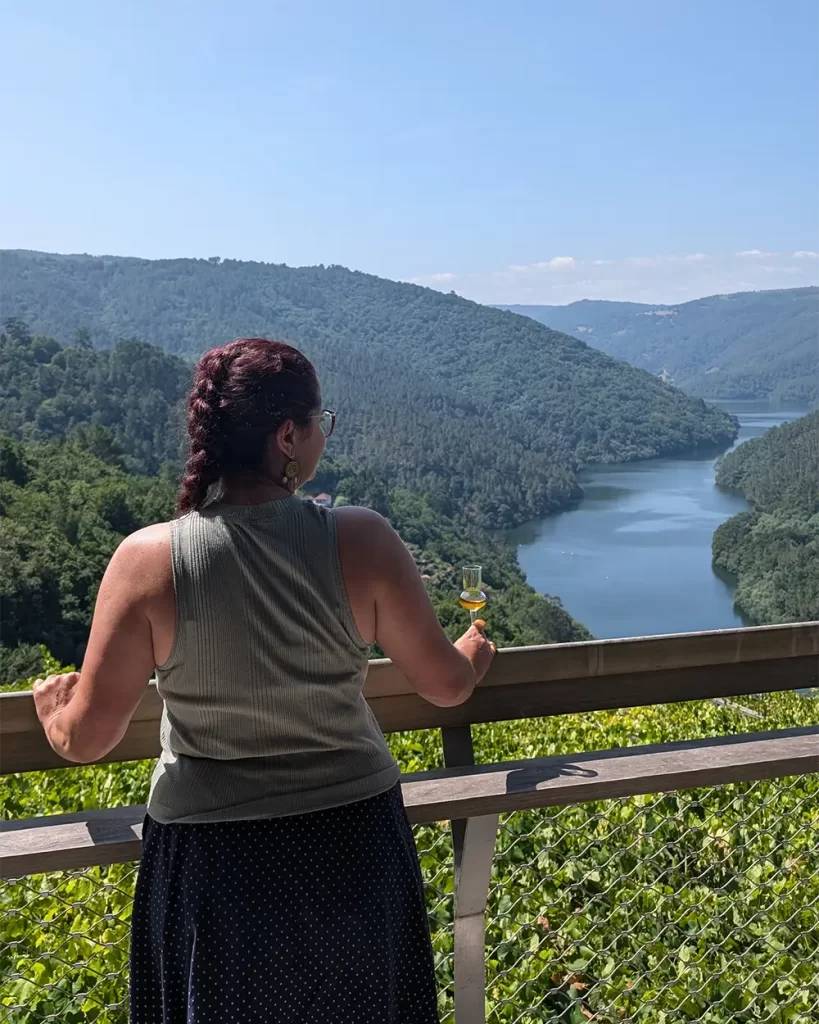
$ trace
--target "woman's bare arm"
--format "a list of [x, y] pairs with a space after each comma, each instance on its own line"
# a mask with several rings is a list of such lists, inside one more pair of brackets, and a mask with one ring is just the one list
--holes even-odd
[[[172, 633], [175, 612], [168, 523], [146, 528], [124, 540], [111, 559], [97, 597], [88, 647], [81, 672], [52, 677], [34, 684], [35, 705], [51, 746], [67, 760], [84, 763], [104, 757], [122, 738], [155, 668], [155, 624], [160, 621], [160, 634]], [[158, 638], [169, 654], [172, 641], [164, 634]]]
[[336, 509], [341, 564], [348, 596], [359, 631], [367, 642], [377, 641], [419, 694], [432, 703], [443, 706], [459, 704], [467, 699], [488, 668], [494, 654], [494, 646], [484, 637], [480, 628], [473, 627], [453, 645], [447, 637], [439, 623], [412, 556], [398, 535], [383, 517], [369, 509], [349, 506]]

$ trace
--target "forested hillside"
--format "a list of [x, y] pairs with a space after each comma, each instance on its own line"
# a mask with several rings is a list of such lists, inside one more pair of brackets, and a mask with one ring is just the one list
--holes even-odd
[[[21, 442], [0, 433], [0, 599], [3, 611], [2, 682], [38, 671], [41, 643], [62, 662], [81, 662], [98, 585], [111, 554], [124, 536], [146, 524], [168, 519], [172, 515], [177, 478], [168, 471], [155, 478], [128, 474], [113, 436], [102, 425], [78, 431], [70, 441]], [[490, 598], [487, 614], [493, 639], [504, 645], [571, 641], [589, 636], [555, 601], [541, 596], [525, 583], [513, 550], [468, 520], [444, 516], [419, 495], [390, 487], [373, 472], [359, 473], [328, 458], [317, 483], [343, 493], [347, 500], [373, 507], [387, 516], [408, 544], [427, 583], [440, 620], [453, 638], [463, 632], [469, 620], [457, 604], [460, 565], [481, 559]]]
[[819, 619], [819, 411], [769, 431], [763, 436], [744, 443], [721, 460], [717, 470], [717, 484], [741, 492], [754, 506], [753, 510], [733, 517], [717, 529], [713, 542], [714, 564], [738, 577], [736, 604], [757, 623], [769, 623]]
[[127, 474], [112, 436], [102, 427], [96, 427], [70, 441], [22, 443], [0, 433], [0, 602], [2, 606], [2, 681], [27, 673], [32, 647], [43, 643], [62, 662], [77, 662], [84, 649], [97, 589], [108, 560], [122, 538], [142, 526], [168, 518], [173, 508], [174, 484], [168, 476], [152, 478]]
[[819, 288], [809, 288], [718, 295], [674, 306], [586, 300], [565, 306], [503, 306], [584, 340], [607, 353], [656, 374], [666, 370], [673, 384], [694, 395], [715, 398], [788, 400], [805, 404], [819, 399]]
[[82, 330], [72, 346], [64, 347], [52, 338], [33, 336], [24, 321], [8, 320], [0, 337], [0, 430], [30, 441], [64, 437], [95, 424], [108, 428], [123, 453], [123, 464], [135, 472], [156, 473], [165, 461], [178, 468], [182, 452], [181, 400], [190, 384], [190, 366], [181, 359], [168, 355], [156, 347], [139, 341], [122, 341], [110, 350], [94, 350]]
[[314, 359], [323, 382], [325, 403], [341, 413], [334, 451], [357, 464], [385, 472], [392, 485], [423, 490], [489, 526], [510, 525], [565, 506], [579, 495], [575, 471], [585, 461], [617, 462], [726, 442], [736, 434], [733, 418], [575, 340], [527, 319], [414, 285], [395, 283], [339, 267], [295, 268], [230, 260], [143, 260], [115, 257], [63, 256], [7, 250], [2, 255], [3, 313], [29, 323], [33, 331], [70, 343], [78, 330], [89, 329], [94, 346], [107, 347], [122, 338], [138, 338], [188, 358], [239, 335], [273, 336], [296, 343]]

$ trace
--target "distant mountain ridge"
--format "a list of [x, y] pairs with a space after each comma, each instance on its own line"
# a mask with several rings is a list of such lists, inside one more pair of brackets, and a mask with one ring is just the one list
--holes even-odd
[[[392, 486], [421, 489], [444, 510], [454, 508], [488, 526], [507, 526], [565, 507], [580, 495], [576, 472], [585, 462], [617, 462], [730, 442], [737, 432], [735, 419], [571, 338], [528, 319], [415, 285], [394, 282], [335, 266], [298, 268], [233, 260], [148, 260], [120, 257], [64, 256], [8, 249], [0, 253], [3, 316], [25, 321], [34, 333], [71, 344], [78, 330], [88, 329], [94, 346], [108, 348], [123, 337], [151, 343], [187, 359], [238, 336], [261, 335], [294, 342], [315, 361], [324, 387], [323, 402], [339, 411], [339, 423], [330, 451], [355, 465], [386, 473]], [[69, 386], [56, 367], [57, 387]]]
[[707, 398], [764, 399], [811, 403], [819, 399], [819, 287], [716, 295], [673, 306], [591, 300], [585, 300], [564, 306], [528, 305], [504, 305], [497, 307], [526, 315], [554, 329], [576, 336], [602, 351], [655, 374], [666, 371], [671, 382], [687, 392]]

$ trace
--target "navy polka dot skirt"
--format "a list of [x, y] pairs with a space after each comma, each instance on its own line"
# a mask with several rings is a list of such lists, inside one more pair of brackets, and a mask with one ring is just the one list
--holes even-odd
[[130, 1024], [378, 1024], [430, 1024], [438, 1021], [432, 954], [421, 878], [414, 842], [402, 802], [399, 784], [384, 794], [337, 808], [298, 816], [208, 824], [160, 824], [148, 817], [144, 827], [144, 850], [136, 891], [132, 922]]

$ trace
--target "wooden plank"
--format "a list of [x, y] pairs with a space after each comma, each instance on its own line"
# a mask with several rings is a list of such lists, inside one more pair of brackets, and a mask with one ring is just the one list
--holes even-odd
[[67, 870], [134, 861], [141, 857], [142, 843], [142, 824], [145, 813], [145, 806], [136, 806], [83, 812], [79, 813], [0, 823], [0, 878], [11, 878], [48, 871]]
[[[819, 685], [819, 622], [659, 637], [602, 641], [500, 651], [488, 675], [467, 703], [453, 708], [438, 708], [420, 698], [390, 661], [372, 661], [364, 692], [384, 732], [465, 725], [594, 710], [786, 690]], [[29, 693], [0, 694], [0, 774], [71, 766], [52, 751], [45, 740]], [[154, 686], [149, 687], [122, 742], [98, 764], [153, 757], [158, 754], [158, 726], [162, 705]]]
[[[819, 726], [789, 730], [631, 748], [436, 771], [402, 777], [402, 786], [409, 819], [415, 824], [595, 800], [819, 772]], [[142, 806], [0, 823], [0, 877], [4, 877], [132, 861], [140, 857]]]
[[432, 772], [411, 776], [411, 785], [405, 788], [405, 803], [410, 820], [415, 824], [454, 817], [470, 817], [549, 806], [560, 806], [582, 802], [819, 772], [819, 726], [789, 730], [630, 748]]
[[[52, 750], [35, 715], [30, 732], [16, 732], [4, 737], [0, 732], [0, 775], [12, 773], [78, 767], [74, 763], [66, 761]], [[160, 752], [159, 737], [159, 718], [147, 721], [132, 721], [122, 741], [102, 759], [91, 763], [102, 764], [156, 758]], [[33, 710], [33, 701], [28, 700]]]
[[467, 703], [453, 707], [435, 707], [414, 694], [370, 700], [371, 705], [382, 729], [386, 732], [534, 718], [590, 711], [644, 706], [718, 697], [730, 697], [819, 686], [819, 660], [812, 656], [767, 661], [676, 669], [579, 680], [573, 679], [526, 682], [505, 686], [478, 686]]

